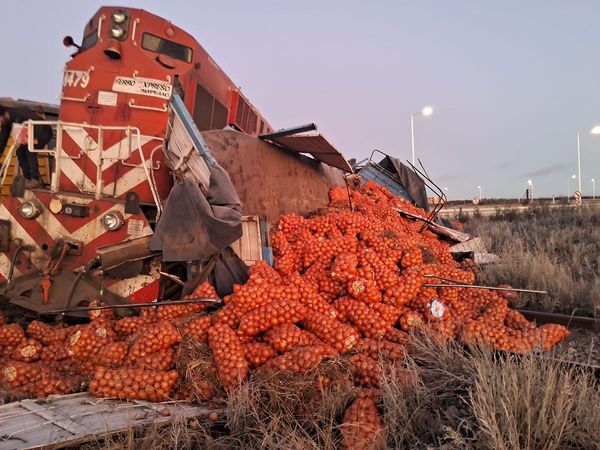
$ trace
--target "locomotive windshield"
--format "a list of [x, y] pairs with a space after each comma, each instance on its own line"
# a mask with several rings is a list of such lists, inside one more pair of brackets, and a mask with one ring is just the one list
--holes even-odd
[[97, 43], [98, 39], [97, 29], [93, 31], [93, 32], [84, 37], [82, 42], [81, 49], [78, 51], [83, 51], [88, 49], [92, 47]]
[[170, 41], [148, 33], [144, 33], [142, 39], [142, 48], [157, 53], [162, 54], [190, 63], [192, 59], [192, 49], [172, 41]]

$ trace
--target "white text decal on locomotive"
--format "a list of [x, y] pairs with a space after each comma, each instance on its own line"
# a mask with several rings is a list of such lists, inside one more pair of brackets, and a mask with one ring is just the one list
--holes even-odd
[[157, 97], [165, 99], [169, 99], [172, 91], [172, 86], [167, 82], [160, 80], [138, 77], [134, 78], [117, 76], [113, 84], [112, 91], [143, 95]]
[[68, 70], [64, 70], [63, 87], [69, 86], [70, 87], [80, 87], [84, 88], [88, 85], [90, 78], [90, 73], [86, 71]]

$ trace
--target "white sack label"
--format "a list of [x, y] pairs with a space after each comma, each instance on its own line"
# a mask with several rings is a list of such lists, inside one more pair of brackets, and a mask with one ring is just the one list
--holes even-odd
[[155, 79], [136, 77], [135, 78], [116, 76], [112, 88], [113, 91], [140, 95], [151, 96], [166, 99], [168, 100], [171, 96], [172, 89], [172, 85], [165, 81]]

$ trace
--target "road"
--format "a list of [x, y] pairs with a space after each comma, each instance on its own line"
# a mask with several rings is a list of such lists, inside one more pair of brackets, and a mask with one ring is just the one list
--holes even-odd
[[[507, 211], [524, 212], [533, 207], [533, 208], [541, 206], [540, 202], [532, 205], [523, 205], [516, 203], [497, 203], [488, 205], [484, 204], [477, 205], [466, 203], [462, 205], [452, 205], [446, 206], [440, 211], [439, 216], [446, 218], [455, 218], [460, 213], [469, 216], [476, 214], [483, 216], [489, 216], [494, 214], [499, 211]], [[542, 205], [552, 208], [575, 208], [579, 205], [573, 204], [562, 204], [549, 202]], [[583, 199], [583, 206], [591, 206], [596, 207], [600, 206], [600, 199]]]

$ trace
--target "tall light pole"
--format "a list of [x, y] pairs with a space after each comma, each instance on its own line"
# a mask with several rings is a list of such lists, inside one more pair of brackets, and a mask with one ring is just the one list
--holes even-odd
[[[591, 134], [594, 135], [600, 135], [600, 125], [595, 125], [590, 131]], [[591, 179], [593, 186], [593, 199], [595, 199], [595, 179], [593, 178]]]
[[411, 132], [412, 154], [412, 165], [416, 165], [415, 149], [414, 126], [414, 117], [418, 115], [422, 115], [426, 117], [430, 116], [433, 112], [433, 108], [430, 106], [425, 106], [421, 111], [411, 114]]
[[531, 202], [533, 202], [533, 184], [531, 179], [527, 180], [527, 182], [529, 187], [530, 199]]
[[577, 155], [578, 175], [577, 173], [578, 181], [578, 190], [581, 194], [582, 190], [581, 183], [581, 173], [580, 152], [580, 135], [578, 131], [577, 136]]
[[482, 186], [477, 186], [477, 187], [479, 191], [479, 196], [480, 200], [483, 200], [483, 193]]

